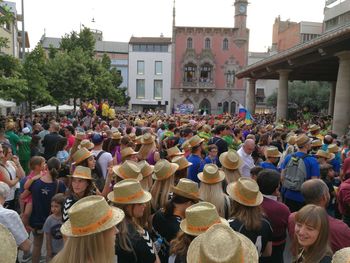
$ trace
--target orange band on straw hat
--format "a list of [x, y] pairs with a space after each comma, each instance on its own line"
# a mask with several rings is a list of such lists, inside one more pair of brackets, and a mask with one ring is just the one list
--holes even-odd
[[80, 176], [87, 179], [92, 179], [89, 177], [84, 173], [78, 172], [74, 172], [76, 173], [73, 173], [72, 177], [76, 176]]
[[196, 226], [188, 225], [187, 223], [187, 228], [192, 231], [195, 232], [201, 232], [205, 231], [211, 227], [212, 225], [221, 223], [221, 221], [219, 218], [218, 220], [214, 222], [210, 225], [204, 226]]
[[73, 226], [71, 227], [73, 235], [86, 234], [91, 233], [93, 232], [108, 221], [113, 217], [113, 212], [111, 208], [106, 214], [97, 221], [96, 222], [86, 226], [82, 227], [77, 227]]
[[131, 201], [138, 198], [143, 196], [144, 193], [143, 190], [139, 190], [141, 191], [135, 193], [135, 194], [125, 197], [115, 197], [114, 200], [116, 202], [126, 202]]
[[256, 198], [254, 199], [248, 199], [244, 196], [239, 193], [241, 192], [239, 192], [237, 187], [235, 187], [234, 192], [237, 197], [244, 202], [250, 205], [252, 205], [256, 203]]
[[[244, 252], [243, 254], [244, 249], [243, 245], [241, 249], [242, 249], [242, 252], [240, 256], [240, 260], [239, 263], [244, 263], [245, 262], [244, 257]], [[198, 259], [198, 263], [203, 263], [199, 257]], [[349, 263], [350, 263], [350, 261], [348, 262]]]
[[206, 178], [202, 181], [204, 181], [204, 183], [216, 183], [221, 181], [220, 178]]
[[77, 164], [89, 157], [91, 154], [92, 153], [88, 152], [79, 159], [74, 163], [78, 163]]

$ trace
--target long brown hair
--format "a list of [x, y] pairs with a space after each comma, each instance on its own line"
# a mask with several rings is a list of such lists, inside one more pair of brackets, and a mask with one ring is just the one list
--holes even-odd
[[170, 255], [176, 255], [180, 257], [186, 257], [189, 245], [190, 245], [192, 241], [195, 237], [187, 234], [180, 230], [177, 235], [175, 239], [173, 239], [170, 243]]
[[[310, 204], [305, 206], [296, 213], [295, 218], [295, 224], [305, 224], [319, 230], [319, 234], [314, 244], [307, 248], [309, 249], [303, 251], [303, 263], [311, 263], [318, 262], [325, 256], [331, 256], [332, 252], [329, 245], [329, 225], [327, 213], [325, 209], [319, 206], [314, 205]], [[294, 255], [297, 256], [304, 248], [299, 244], [296, 233], [294, 237], [292, 246]]]
[[173, 173], [170, 177], [164, 180], [159, 180], [155, 181], [150, 191], [152, 195], [152, 201], [151, 199], [152, 209], [155, 211], [166, 206], [167, 201], [169, 200], [170, 186], [174, 186], [174, 175]]
[[245, 206], [233, 200], [232, 203], [232, 213], [230, 218], [234, 218], [239, 220], [240, 222], [244, 224], [245, 228], [249, 231], [258, 231], [261, 229], [262, 225], [262, 220], [263, 216], [262, 211], [260, 206], [251, 207]]

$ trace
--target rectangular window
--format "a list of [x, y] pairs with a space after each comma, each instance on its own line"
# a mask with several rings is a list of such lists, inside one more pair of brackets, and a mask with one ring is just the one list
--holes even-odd
[[137, 74], [142, 75], [144, 74], [144, 69], [145, 71], [144, 66], [144, 61], [138, 60], [137, 63]]
[[136, 82], [136, 98], [139, 99], [144, 99], [145, 97], [145, 80], [143, 79], [137, 79]]
[[159, 100], [163, 99], [162, 98], [162, 91], [163, 81], [161, 80], [154, 80], [154, 99]]
[[161, 75], [162, 73], [162, 61], [155, 61], [155, 74], [157, 75]]

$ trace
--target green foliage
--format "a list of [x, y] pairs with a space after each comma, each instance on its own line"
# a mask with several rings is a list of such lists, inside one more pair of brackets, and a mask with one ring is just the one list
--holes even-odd
[[101, 63], [104, 68], [108, 70], [111, 68], [111, 61], [107, 54], [103, 54], [103, 56], [101, 60]]
[[93, 34], [89, 28], [85, 27], [78, 33], [74, 31], [69, 34], [65, 34], [65, 35], [62, 39], [60, 44], [60, 48], [64, 51], [70, 52], [78, 48], [82, 49], [87, 54], [92, 58], [95, 52], [95, 42], [96, 42]]
[[[2, 7], [3, 11], [2, 14], [0, 17], [0, 26], [4, 25], [5, 24], [9, 24], [14, 21], [13, 15], [11, 12], [9, 7], [8, 6], [4, 6]], [[0, 37], [0, 49], [2, 48], [6, 48], [10, 47], [8, 45], [9, 40], [8, 39], [4, 37]], [[0, 2], [4, 2], [1, 0], [0, 0]]]

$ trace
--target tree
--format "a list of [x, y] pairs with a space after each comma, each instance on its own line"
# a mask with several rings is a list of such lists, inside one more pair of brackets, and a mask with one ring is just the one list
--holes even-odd
[[85, 27], [78, 33], [74, 31], [69, 34], [65, 34], [65, 35], [62, 39], [60, 44], [60, 48], [64, 51], [70, 52], [77, 48], [80, 48], [92, 58], [94, 56], [95, 52], [95, 43], [96, 41], [93, 34], [89, 28]]
[[[6, 5], [2, 6], [2, 12], [0, 18], [0, 26], [2, 26], [6, 24], [9, 24], [14, 21], [14, 18], [12, 13], [11, 12], [10, 8]], [[8, 44], [9, 40], [5, 37], [0, 37], [0, 51], [2, 47], [3, 48], [8, 48]], [[4, 1], [0, 0], [0, 4], [1, 3]]]

